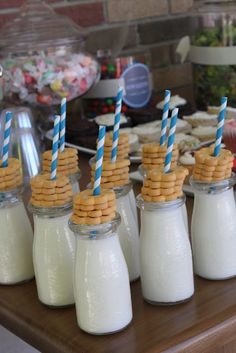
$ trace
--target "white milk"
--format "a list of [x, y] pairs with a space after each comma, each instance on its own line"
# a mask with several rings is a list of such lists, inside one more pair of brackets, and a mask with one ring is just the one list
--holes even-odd
[[150, 209], [148, 202], [142, 203], [141, 218], [140, 250], [141, 258], [141, 281], [143, 297], [148, 301], [155, 304], [174, 304], [186, 300], [192, 296], [194, 292], [192, 257], [190, 244], [186, 228], [183, 221], [181, 205], [181, 200], [169, 202], [171, 206], [158, 209], [153, 202], [153, 209]]
[[74, 235], [68, 227], [68, 221], [71, 213], [65, 215], [51, 218], [47, 217], [43, 217], [40, 215], [34, 214], [34, 226], [35, 230], [33, 248], [33, 258], [36, 282], [39, 300], [43, 303], [50, 306], [64, 306], [74, 304], [73, 285], [73, 270], [75, 254], [75, 242]]
[[181, 208], [182, 212], [182, 213], [184, 224], [186, 228], [187, 233], [189, 232], [188, 223], [188, 217], [187, 210], [185, 202], [184, 202]]
[[32, 259], [32, 254], [33, 232], [23, 204], [24, 203], [16, 201], [16, 203], [7, 205], [4, 207], [0, 207], [0, 284], [14, 284], [26, 281], [32, 279], [34, 276], [33, 264]]
[[214, 194], [201, 193], [195, 190], [193, 217], [192, 220], [191, 234], [195, 273], [207, 279], [224, 279], [236, 276], [236, 211], [233, 188]]
[[77, 246], [75, 268], [75, 297], [77, 318], [79, 327], [86, 332], [93, 334], [104, 334], [118, 331], [126, 327], [132, 319], [132, 310], [129, 280], [127, 266], [122, 252], [117, 234], [111, 231], [105, 235], [100, 234], [95, 238], [91, 239], [86, 235], [77, 236]]
[[133, 188], [131, 188], [128, 195], [129, 195], [129, 200], [131, 207], [131, 208], [133, 212], [134, 217], [137, 225], [138, 225], [138, 215], [136, 203], [136, 199], [134, 193]]
[[118, 234], [121, 246], [128, 268], [130, 281], [136, 280], [140, 275], [140, 262], [139, 247], [140, 249], [139, 240], [139, 235], [138, 224], [135, 217], [132, 206], [130, 202], [130, 196], [129, 192], [124, 195], [120, 196], [116, 194], [116, 199], [117, 211], [121, 217], [121, 223], [118, 229]]

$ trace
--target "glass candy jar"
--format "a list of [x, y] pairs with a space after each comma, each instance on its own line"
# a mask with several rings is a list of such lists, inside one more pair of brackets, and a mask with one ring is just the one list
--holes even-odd
[[66, 17], [56, 14], [51, 7], [40, 0], [25, 0], [21, 8], [20, 15], [14, 20], [9, 22], [0, 32], [0, 41], [1, 57], [0, 61], [3, 68], [3, 76], [2, 81], [3, 93], [5, 100], [11, 100], [14, 104], [18, 102], [25, 102], [31, 105], [48, 106], [59, 104], [63, 96], [69, 101], [86, 93], [98, 78], [99, 74], [99, 66], [96, 60], [89, 54], [84, 51], [83, 46], [85, 32]]
[[117, 234], [117, 228], [120, 223], [120, 216], [117, 214], [115, 219], [110, 222], [98, 225], [78, 225], [70, 221], [69, 224], [71, 230], [75, 233], [77, 241], [74, 279], [76, 311], [78, 324], [81, 329], [89, 333], [98, 335], [112, 333], [119, 331], [126, 327], [132, 319], [132, 308], [128, 272], [126, 263], [122, 252]]
[[4, 192], [0, 191], [0, 223], [1, 227], [0, 238], [0, 284], [15, 284], [27, 281], [33, 278], [34, 274], [32, 256], [33, 233], [21, 196], [22, 191], [21, 187], [16, 189]]
[[233, 186], [235, 182], [235, 176], [230, 179], [215, 183], [208, 183], [200, 182], [190, 179], [190, 182], [194, 189], [194, 206], [192, 220], [191, 231], [192, 245], [194, 264], [194, 269], [196, 274], [204, 278], [214, 280], [226, 279], [236, 276], [236, 208], [233, 190]]
[[34, 206], [30, 203], [29, 208], [33, 214], [34, 220], [34, 232], [33, 255], [33, 259], [35, 272], [35, 276], [39, 300], [44, 304], [53, 307], [62, 307], [74, 304], [73, 283], [73, 270], [75, 254], [75, 241], [73, 233], [70, 230], [68, 226], [68, 221], [72, 211], [72, 204], [70, 203], [63, 206], [47, 208]]
[[209, 106], [218, 106], [218, 103], [223, 95], [227, 96], [229, 105], [236, 107], [235, 103], [236, 85], [236, 1], [224, 0], [204, 0], [197, 8], [197, 13], [193, 20], [197, 21], [197, 29], [191, 40], [190, 59], [193, 64], [193, 71], [195, 92], [197, 107], [202, 110]]
[[169, 304], [176, 304], [188, 300], [193, 296], [194, 292], [193, 270], [191, 249], [188, 234], [183, 219], [181, 207], [185, 201], [184, 197], [168, 202], [145, 202], [140, 195], [137, 198], [137, 204], [141, 211], [140, 253], [141, 279], [141, 283], [143, 296], [146, 301], [152, 304], [166, 305]]

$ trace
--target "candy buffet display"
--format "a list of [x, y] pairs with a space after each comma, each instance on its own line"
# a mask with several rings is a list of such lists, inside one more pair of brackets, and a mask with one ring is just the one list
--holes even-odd
[[151, 84], [149, 68], [150, 64], [148, 54], [144, 55], [140, 55], [114, 58], [111, 55], [109, 51], [107, 53], [100, 50], [97, 55], [97, 57], [101, 65], [101, 80], [83, 99], [84, 113], [89, 118], [94, 118], [99, 115], [111, 113], [115, 113], [116, 97], [116, 93], [118, 86], [122, 83], [123, 87], [125, 87], [125, 95], [122, 106], [122, 113], [126, 113], [129, 108], [140, 108], [147, 105], [151, 96]]
[[26, 0], [22, 6], [19, 16], [14, 20], [7, 24], [0, 32], [1, 63], [4, 72], [2, 80], [3, 94], [5, 100], [10, 100], [15, 103], [20, 102], [25, 102], [31, 105], [39, 105], [46, 106], [59, 104], [62, 97], [66, 97], [68, 101], [80, 96], [87, 92], [98, 78], [99, 72], [99, 66], [96, 60], [82, 49], [84, 32], [70, 20], [66, 17], [57, 15], [49, 6], [39, 0]]

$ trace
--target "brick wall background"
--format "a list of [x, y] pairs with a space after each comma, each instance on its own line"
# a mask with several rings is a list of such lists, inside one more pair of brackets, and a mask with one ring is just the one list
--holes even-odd
[[[183, 96], [192, 101], [192, 76], [190, 63], [180, 64], [179, 59], [175, 53], [175, 49], [179, 39], [184, 35], [190, 34], [194, 31], [193, 24], [191, 17], [191, 10], [195, 0], [47, 0], [54, 8], [58, 13], [66, 15], [70, 17], [78, 24], [87, 28], [89, 32], [86, 43], [86, 46], [89, 51], [95, 53], [97, 49], [112, 48], [116, 53], [123, 54], [142, 53], [148, 51], [151, 55], [155, 91], [160, 92], [166, 88], [171, 88], [173, 93], [178, 93]], [[20, 6], [24, 0], [0, 0], [0, 28], [7, 21], [15, 17]]]

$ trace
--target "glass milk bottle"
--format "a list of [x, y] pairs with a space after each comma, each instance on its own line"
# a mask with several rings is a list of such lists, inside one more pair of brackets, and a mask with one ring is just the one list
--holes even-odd
[[0, 225], [1, 229], [0, 234], [0, 284], [5, 284], [5, 285], [21, 283], [32, 279], [34, 275], [32, 256], [33, 232], [21, 197], [21, 193], [22, 189], [18, 188], [16, 189], [4, 192], [0, 191]]
[[194, 266], [195, 273], [200, 276], [209, 279], [216, 280], [225, 279], [236, 276], [236, 209], [233, 191], [233, 185], [236, 179], [233, 178], [215, 183], [209, 183], [197, 182], [191, 178], [190, 182], [194, 189], [194, 206], [192, 219], [191, 232]]
[[183, 219], [181, 209], [185, 199], [183, 197], [173, 201], [165, 202], [145, 202], [140, 195], [136, 198], [138, 206], [141, 210], [141, 227], [140, 240], [141, 270], [141, 283], [143, 296], [146, 301], [152, 304], [158, 304], [162, 305], [175, 304], [185, 301], [191, 298], [194, 292], [193, 270], [191, 249], [189, 239]]
[[73, 285], [73, 270], [75, 254], [75, 241], [73, 233], [70, 230], [68, 226], [68, 221], [72, 211], [72, 204], [70, 203], [63, 206], [47, 208], [33, 206], [32, 203], [29, 207], [34, 217], [34, 231], [33, 254], [33, 260], [35, 272], [35, 276], [39, 300], [44, 304], [50, 306], [62, 307], [74, 304]]
[[127, 267], [121, 248], [117, 234], [117, 228], [120, 222], [120, 218], [118, 215], [113, 221], [98, 225], [79, 225], [69, 222], [70, 228], [75, 233], [77, 241], [74, 279], [76, 311], [78, 324], [81, 329], [89, 333], [98, 335], [116, 332], [126, 327], [132, 319], [132, 310], [129, 279]]
[[69, 178], [72, 189], [72, 191], [74, 195], [80, 192], [80, 188], [79, 181], [81, 177], [81, 175], [80, 171], [77, 172], [68, 176], [68, 178]]
[[115, 187], [114, 189], [116, 196], [116, 206], [119, 213], [121, 217], [121, 223], [118, 229], [118, 234], [120, 242], [128, 268], [130, 281], [133, 281], [139, 278], [140, 274], [139, 238], [138, 224], [130, 200], [130, 193], [132, 189], [132, 183], [130, 182], [122, 187]]

